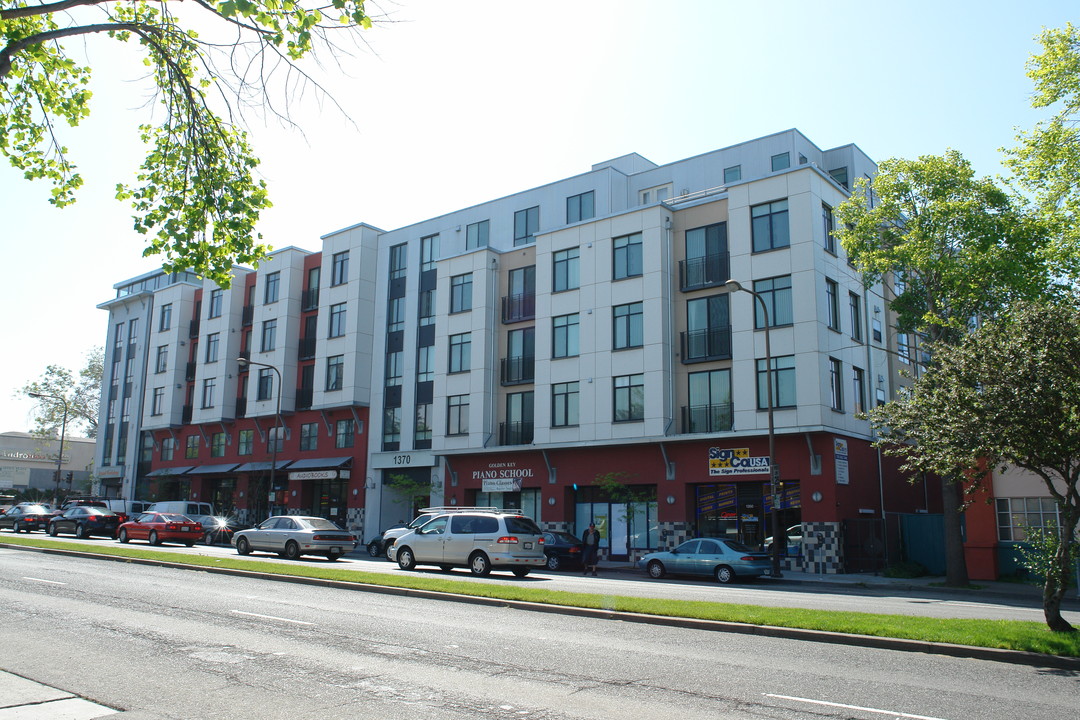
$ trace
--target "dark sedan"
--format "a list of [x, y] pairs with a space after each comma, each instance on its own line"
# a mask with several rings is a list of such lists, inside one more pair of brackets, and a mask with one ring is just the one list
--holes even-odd
[[73, 534], [79, 538], [91, 537], [95, 535], [114, 538], [121, 520], [117, 514], [106, 508], [90, 506], [76, 506], [70, 508], [60, 515], [52, 518], [48, 527], [49, 536], [55, 536], [61, 533]]
[[581, 540], [571, 534], [563, 532], [545, 532], [543, 536], [544, 540], [544, 551], [547, 558], [546, 568], [550, 570], [558, 570], [568, 568], [580, 568], [582, 563], [583, 544]]
[[0, 516], [0, 528], [8, 528], [17, 533], [37, 530], [46, 531], [50, 520], [53, 516], [52, 511], [43, 505], [21, 504], [11, 508], [4, 514]]

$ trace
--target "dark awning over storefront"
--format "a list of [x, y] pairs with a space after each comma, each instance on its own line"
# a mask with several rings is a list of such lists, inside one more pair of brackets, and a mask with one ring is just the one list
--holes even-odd
[[[243, 464], [236, 468], [234, 472], [248, 472], [267, 471], [271, 469], [271, 461], [263, 462], [251, 462]], [[290, 464], [291, 460], [278, 460], [276, 464], [276, 469], [281, 470]]]
[[295, 470], [323, 468], [339, 468], [353, 459], [350, 457], [341, 457], [339, 458], [315, 458], [303, 459], [295, 461], [289, 466], [290, 471]]
[[218, 474], [230, 472], [238, 467], [238, 463], [229, 463], [225, 464], [200, 466], [195, 467], [189, 471], [188, 475]]
[[193, 466], [181, 466], [183, 467], [161, 468], [152, 471], [146, 474], [146, 477], [156, 477], [186, 474], [194, 468]]

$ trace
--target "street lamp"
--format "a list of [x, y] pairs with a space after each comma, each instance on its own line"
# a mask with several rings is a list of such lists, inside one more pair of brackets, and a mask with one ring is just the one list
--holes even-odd
[[274, 371], [277, 376], [278, 382], [276, 409], [273, 443], [271, 451], [270, 488], [272, 492], [275, 485], [275, 478], [277, 459], [278, 445], [281, 439], [279, 431], [280, 427], [281, 413], [282, 377], [280, 372], [276, 366], [247, 359], [240, 356], [237, 360], [242, 369], [251, 365], [268, 368]]
[[59, 449], [57, 459], [57, 465], [55, 473], [55, 488], [53, 502], [54, 507], [59, 507], [59, 490], [61, 478], [61, 470], [65, 437], [66, 433], [66, 424], [68, 416], [69, 408], [67, 401], [63, 396], [32, 392], [28, 392], [29, 396], [40, 399], [49, 399], [56, 400], [62, 403], [64, 407], [64, 411], [59, 443]]
[[767, 304], [762, 296], [733, 279], [729, 279], [723, 286], [730, 292], [743, 291], [753, 296], [760, 305], [764, 315], [766, 368], [768, 431], [768, 445], [770, 480], [772, 541], [770, 550], [772, 565], [770, 576], [776, 578], [782, 577], [780, 566], [780, 547], [781, 537], [779, 512], [780, 496], [779, 469], [776, 461], [775, 440], [773, 382], [773, 374], [770, 335], [770, 322]]

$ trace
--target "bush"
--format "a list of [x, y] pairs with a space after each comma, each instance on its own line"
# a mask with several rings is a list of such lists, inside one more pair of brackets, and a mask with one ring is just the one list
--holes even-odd
[[925, 576], [928, 572], [926, 568], [918, 562], [910, 561], [901, 561], [886, 568], [883, 573], [884, 577], [895, 578], [913, 578]]

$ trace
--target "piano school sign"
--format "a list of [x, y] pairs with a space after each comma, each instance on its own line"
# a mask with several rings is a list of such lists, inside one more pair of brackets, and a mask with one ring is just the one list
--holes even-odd
[[490, 463], [485, 469], [480, 469], [472, 471], [472, 480], [481, 480], [481, 492], [521, 492], [523, 479], [531, 479], [534, 475], [533, 468], [519, 467], [513, 462]]
[[751, 457], [748, 448], [725, 449], [713, 447], [709, 449], [709, 476], [729, 476], [759, 474], [768, 474], [770, 470], [769, 456]]

